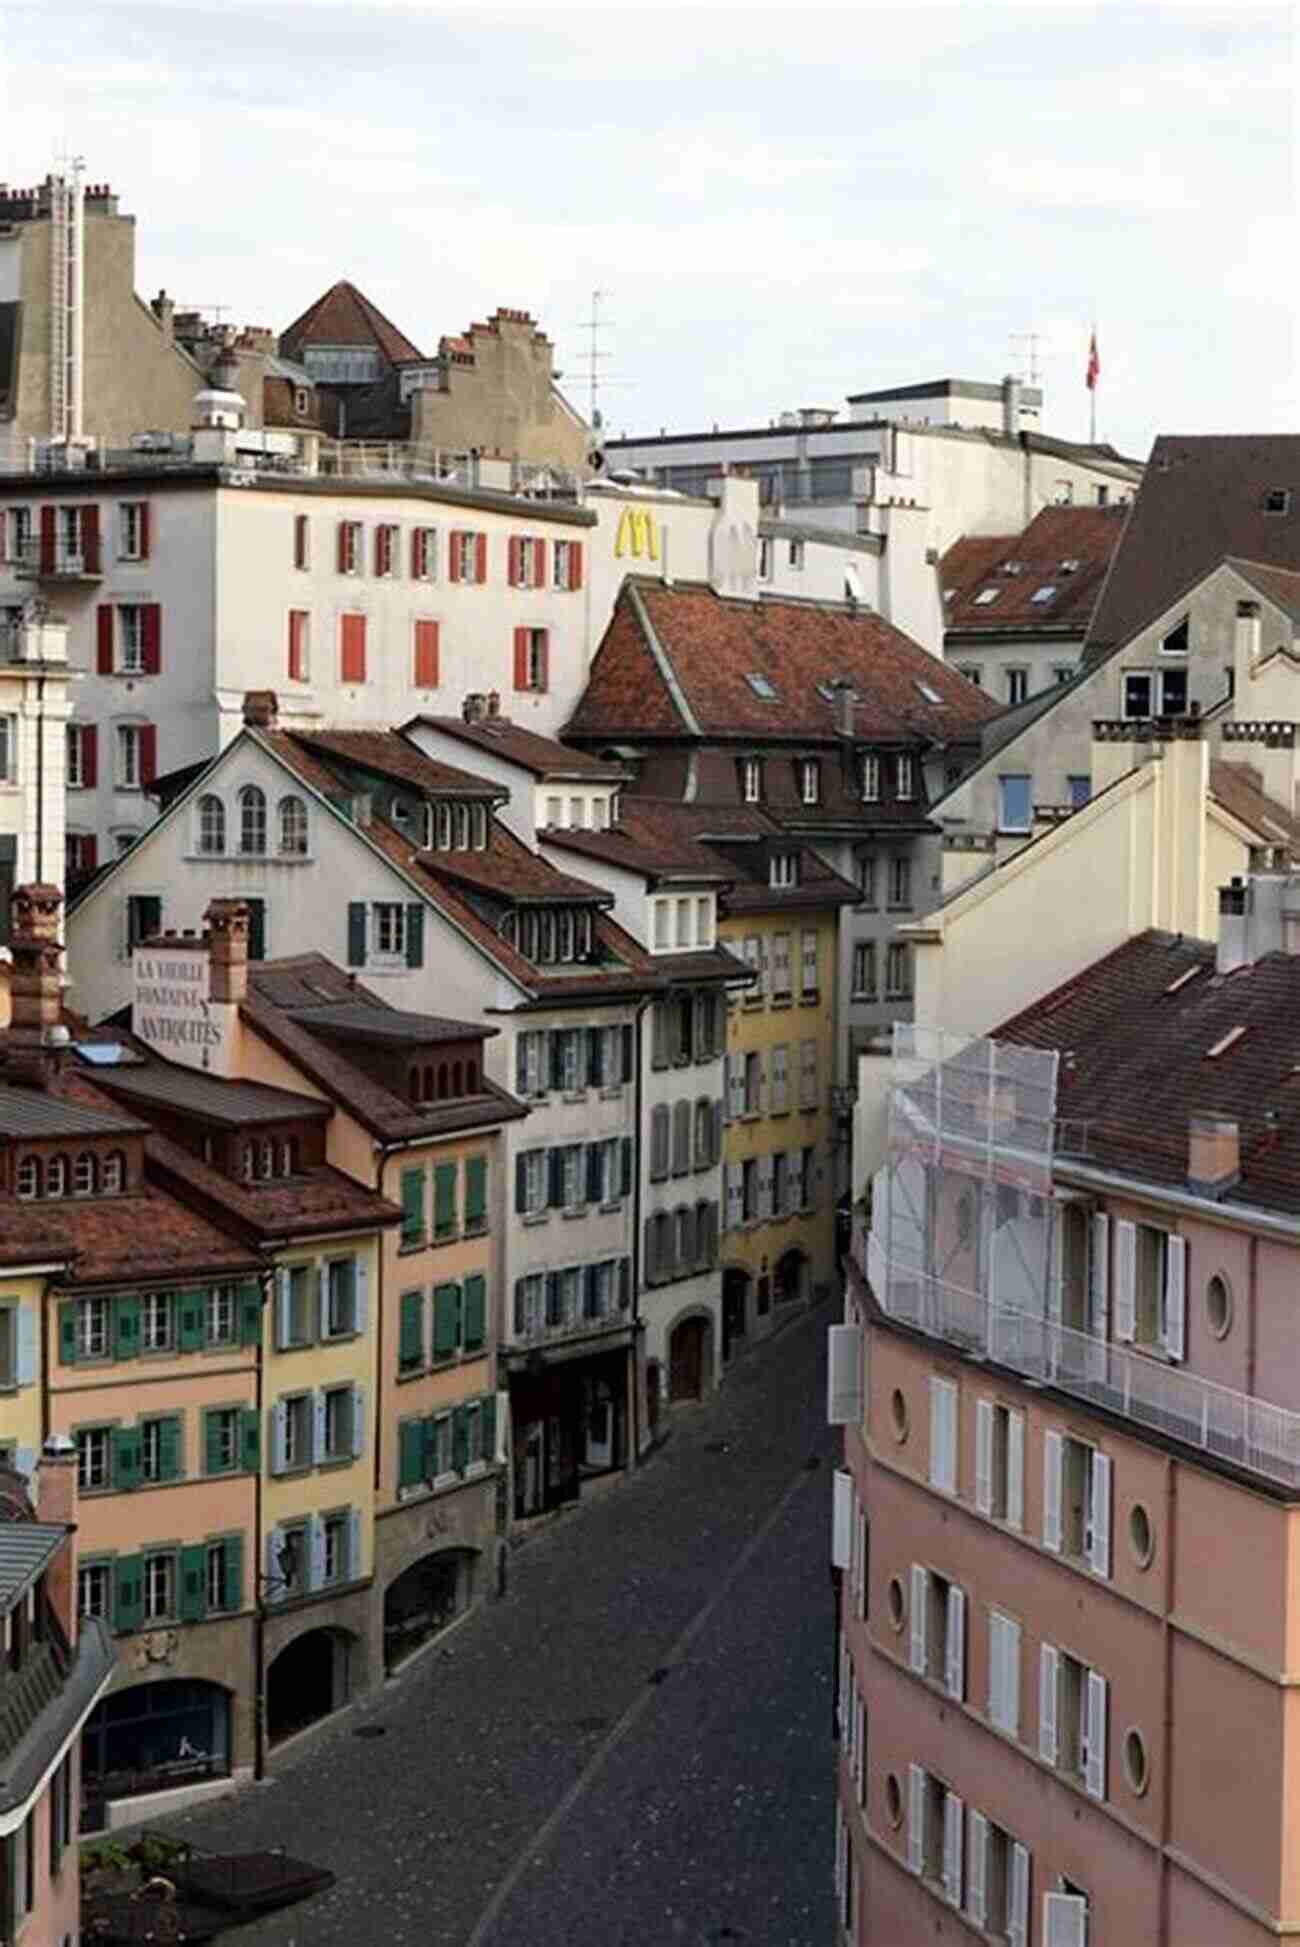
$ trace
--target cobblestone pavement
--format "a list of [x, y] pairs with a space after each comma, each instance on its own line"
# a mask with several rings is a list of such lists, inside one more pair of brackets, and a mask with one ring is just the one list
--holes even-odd
[[[338, 1885], [316, 1901], [227, 1935], [235, 1947], [642, 1947], [823, 1947], [832, 1937], [832, 1611], [827, 1559], [834, 1436], [825, 1424], [824, 1351], [827, 1304], [740, 1358], [714, 1402], [676, 1414], [671, 1439], [643, 1469], [538, 1531], [512, 1554], [507, 1598], [488, 1603], [385, 1687], [296, 1748], [270, 1782], [162, 1826], [209, 1848], [280, 1847], [337, 1871]], [[384, 1736], [358, 1741], [356, 1730], [382, 1725]]]

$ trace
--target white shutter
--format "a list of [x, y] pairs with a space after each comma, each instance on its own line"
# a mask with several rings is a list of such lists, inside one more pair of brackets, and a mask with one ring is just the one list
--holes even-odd
[[1115, 1263], [1115, 1301], [1114, 1324], [1115, 1339], [1132, 1343], [1136, 1333], [1136, 1226], [1132, 1221], [1118, 1220], [1116, 1224]]
[[963, 1841], [965, 1821], [963, 1801], [949, 1790], [944, 1801], [944, 1846], [943, 1879], [945, 1895], [953, 1906], [960, 1907], [962, 1896]]
[[1088, 1557], [1090, 1566], [1097, 1575], [1109, 1577], [1111, 1570], [1110, 1550], [1111, 1512], [1111, 1481], [1112, 1463], [1107, 1455], [1095, 1450], [1092, 1455], [1090, 1491], [1090, 1533], [1088, 1539]]
[[355, 1261], [355, 1312], [354, 1329], [359, 1334], [365, 1334], [368, 1325], [369, 1265], [365, 1258], [358, 1257]]
[[1016, 1841], [1011, 1848], [1011, 1865], [1008, 1901], [1008, 1947], [1027, 1947], [1028, 1937], [1030, 1874], [1030, 1856], [1026, 1847]]
[[928, 1619], [928, 1574], [923, 1566], [914, 1563], [911, 1570], [910, 1638], [910, 1665], [913, 1672], [924, 1675], [927, 1669], [928, 1657], [927, 1629]]
[[1053, 1552], [1059, 1553], [1061, 1548], [1064, 1441], [1060, 1432], [1048, 1429], [1044, 1435], [1044, 1477], [1043, 1542], [1045, 1547]]
[[1003, 1636], [1007, 1621], [997, 1610], [990, 1610], [989, 1618], [988, 1695], [988, 1717], [991, 1724], [998, 1729], [1005, 1729], [1006, 1704], [1005, 1693], [1005, 1659], [1003, 1649]]
[[968, 1813], [968, 1825], [966, 1871], [966, 1910], [973, 1923], [982, 1929], [985, 1924], [988, 1838], [988, 1822], [983, 1814], [971, 1808]]
[[741, 1202], [741, 1176], [740, 1165], [727, 1162], [724, 1166], [725, 1194], [726, 1228], [731, 1231], [739, 1228], [742, 1219]]
[[1086, 1791], [1095, 1798], [1104, 1799], [1106, 1795], [1106, 1741], [1107, 1685], [1103, 1677], [1090, 1670], [1087, 1677], [1086, 1719], [1087, 1729], [1084, 1774]]
[[930, 1382], [930, 1485], [940, 1491], [951, 1494], [955, 1492], [956, 1476], [957, 1388], [952, 1382], [932, 1376]]
[[326, 1435], [327, 1421], [324, 1389], [315, 1389], [312, 1400], [313, 1428], [313, 1458], [316, 1464], [320, 1464], [326, 1457]]
[[21, 1387], [33, 1383], [36, 1376], [36, 1313], [34, 1307], [20, 1304], [16, 1313], [15, 1376], [17, 1385]]
[[1024, 1414], [1012, 1410], [1008, 1415], [1007, 1438], [1007, 1465], [1006, 1520], [1009, 1526], [1019, 1530], [1023, 1527], [1024, 1497], [1024, 1445], [1025, 1429]]
[[828, 1396], [827, 1423], [832, 1426], [860, 1425], [863, 1415], [863, 1340], [861, 1327], [841, 1324], [830, 1326], [828, 1334]]
[[760, 1220], [769, 1220], [773, 1214], [773, 1159], [770, 1154], [758, 1157], [757, 1170], [757, 1213]]
[[282, 1531], [276, 1524], [268, 1530], [265, 1543], [265, 1560], [264, 1571], [265, 1599], [269, 1604], [284, 1601], [286, 1592], [281, 1575], [279, 1559]]
[[287, 1403], [281, 1399], [274, 1403], [271, 1415], [271, 1472], [277, 1475], [285, 1472], [286, 1462], [287, 1424]]
[[1089, 1267], [1091, 1328], [1094, 1335], [1104, 1341], [1109, 1334], [1109, 1218], [1103, 1212], [1093, 1215], [1091, 1229], [1091, 1251]]
[[975, 1506], [978, 1512], [986, 1516], [991, 1516], [993, 1504], [993, 1461], [994, 1405], [988, 1399], [979, 1399], [976, 1404]]
[[1059, 1658], [1057, 1649], [1049, 1643], [1043, 1642], [1040, 1649], [1038, 1752], [1042, 1761], [1055, 1766], [1058, 1752], [1057, 1715]]
[[851, 1566], [854, 1485], [852, 1476], [846, 1469], [836, 1469], [833, 1479], [832, 1535], [831, 1558], [832, 1566], [839, 1569], [847, 1569]]
[[353, 1580], [359, 1579], [363, 1573], [361, 1538], [361, 1511], [353, 1507], [348, 1514], [348, 1577]]
[[835, 1722], [838, 1735], [844, 1736], [851, 1658], [847, 1636], [841, 1635], [835, 1699]]
[[323, 1262], [318, 1266], [317, 1283], [317, 1305], [316, 1338], [325, 1338], [329, 1313], [328, 1304], [328, 1266]]
[[1047, 1892], [1044, 1896], [1043, 1917], [1043, 1947], [1086, 1947], [1087, 1933], [1087, 1902], [1081, 1896]]
[[947, 1596], [945, 1682], [948, 1694], [957, 1701], [964, 1700], [965, 1648], [965, 1595], [960, 1588], [950, 1584]]
[[360, 1457], [365, 1453], [366, 1439], [366, 1389], [362, 1383], [354, 1383], [352, 1390], [352, 1452], [354, 1457]]
[[281, 1267], [276, 1270], [276, 1349], [284, 1349], [290, 1343], [291, 1321], [291, 1274], [287, 1268]]
[[918, 1875], [922, 1872], [924, 1861], [924, 1830], [926, 1775], [922, 1767], [912, 1762], [909, 1766], [909, 1783], [907, 1861], [909, 1870]]
[[325, 1577], [325, 1540], [324, 1519], [318, 1514], [312, 1514], [309, 1518], [309, 1590], [317, 1590], [323, 1586]]
[[1165, 1278], [1165, 1326], [1164, 1347], [1170, 1357], [1181, 1361], [1185, 1355], [1185, 1313], [1186, 1241], [1183, 1237], [1170, 1234], [1167, 1239]]

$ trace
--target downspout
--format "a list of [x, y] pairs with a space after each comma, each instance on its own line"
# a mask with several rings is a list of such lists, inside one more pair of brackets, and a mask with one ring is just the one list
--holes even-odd
[[[382, 1362], [384, 1355], [385, 1280], [386, 1264], [385, 1236], [382, 1232], [379, 1239], [377, 1291], [375, 1314], [375, 1342], [377, 1358], [376, 1382], [371, 1390], [373, 1395], [373, 1484], [376, 1503], [371, 1525], [377, 1517], [381, 1483], [381, 1437], [384, 1418], [380, 1404], [383, 1381]], [[389, 1147], [376, 1143], [375, 1147], [378, 1157], [377, 1192], [381, 1198], [385, 1196], [385, 1173], [393, 1152]]]
[[634, 1027], [634, 1159], [631, 1258], [632, 1280], [632, 1355], [630, 1468], [634, 1470], [640, 1462], [640, 1381], [638, 1375], [638, 1342], [642, 1329], [639, 1303], [641, 1280], [642, 1186], [643, 1042], [643, 1024], [646, 1011], [653, 1003], [653, 996], [648, 996], [637, 1005]]
[[37, 680], [37, 721], [38, 733], [36, 775], [36, 841], [35, 878], [38, 883], [44, 883], [43, 859], [44, 815], [44, 698], [46, 677], [43, 670]]
[[1158, 1938], [1159, 1947], [1170, 1947], [1171, 1865], [1169, 1851], [1171, 1833], [1174, 1723], [1173, 1708], [1173, 1675], [1174, 1633], [1172, 1618], [1176, 1597], [1176, 1565], [1177, 1465], [1172, 1457], [1166, 1458], [1165, 1524], [1166, 1566], [1162, 1623], [1163, 1749], [1159, 1835], [1161, 1867], [1159, 1895]]
[[266, 1771], [265, 1658], [265, 1629], [266, 1621], [264, 1580], [265, 1542], [263, 1531], [263, 1465], [265, 1458], [261, 1450], [265, 1426], [264, 1401], [264, 1343], [267, 1318], [275, 1319], [272, 1298], [274, 1270], [264, 1270], [261, 1275], [263, 1330], [259, 1333], [255, 1351], [255, 1404], [259, 1434], [259, 1462], [254, 1479], [254, 1524], [255, 1556], [253, 1564], [254, 1608], [254, 1782], [262, 1782]]

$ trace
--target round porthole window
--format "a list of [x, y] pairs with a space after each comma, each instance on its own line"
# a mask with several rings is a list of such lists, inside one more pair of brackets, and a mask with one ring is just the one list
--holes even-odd
[[891, 1773], [887, 1775], [885, 1786], [885, 1809], [890, 1825], [896, 1829], [902, 1825], [902, 1793], [900, 1783], [896, 1775]]
[[1124, 1742], [1124, 1768], [1127, 1781], [1135, 1794], [1140, 1795], [1146, 1791], [1148, 1780], [1148, 1763], [1144, 1739], [1135, 1728], [1127, 1732]]
[[1217, 1273], [1208, 1280], [1206, 1291], [1206, 1311], [1209, 1328], [1215, 1338], [1222, 1339], [1226, 1337], [1231, 1327], [1233, 1311], [1231, 1288], [1224, 1274]]
[[896, 1631], [901, 1631], [905, 1617], [905, 1602], [903, 1586], [898, 1577], [892, 1577], [888, 1586], [888, 1607], [891, 1626]]
[[891, 1398], [891, 1419], [895, 1437], [900, 1443], [906, 1439], [909, 1429], [909, 1420], [906, 1400], [900, 1389], [894, 1388]]
[[1154, 1533], [1149, 1513], [1143, 1504], [1135, 1503], [1130, 1511], [1129, 1522], [1129, 1537], [1132, 1554], [1139, 1567], [1145, 1568], [1150, 1564], [1154, 1551]]

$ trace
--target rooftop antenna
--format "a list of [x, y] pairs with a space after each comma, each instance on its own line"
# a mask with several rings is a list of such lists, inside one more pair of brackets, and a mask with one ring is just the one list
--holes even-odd
[[591, 314], [581, 327], [589, 334], [590, 342], [589, 349], [581, 357], [589, 368], [589, 422], [594, 436], [598, 436], [602, 426], [602, 420], [598, 402], [602, 378], [600, 367], [609, 356], [600, 346], [600, 333], [609, 321], [601, 317], [601, 303], [609, 294], [599, 289], [594, 289], [591, 294]]
[[1035, 330], [1010, 335], [1013, 361], [1018, 375], [1023, 382], [1036, 387], [1040, 382], [1039, 346], [1042, 334]]

